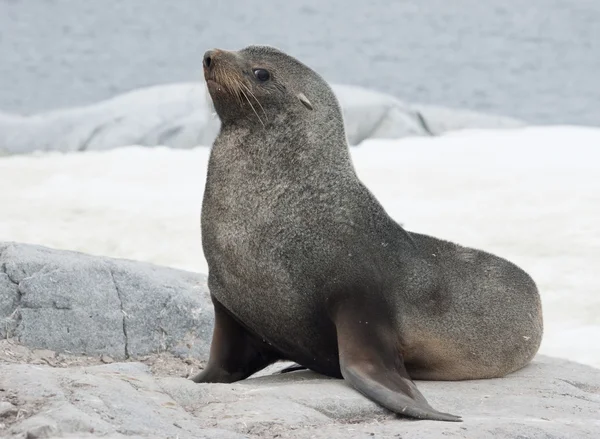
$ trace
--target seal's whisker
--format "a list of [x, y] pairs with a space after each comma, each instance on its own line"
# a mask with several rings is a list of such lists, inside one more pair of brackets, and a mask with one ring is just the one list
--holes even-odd
[[244, 97], [248, 101], [248, 97], [244, 95], [244, 91], [242, 89], [241, 84], [242, 84], [241, 80], [237, 76], [233, 75], [231, 77], [231, 83], [234, 89], [235, 89], [235, 93], [238, 99], [239, 104], [242, 105], [245, 101], [241, 98]]
[[229, 87], [228, 88], [235, 96], [239, 104], [242, 105], [243, 101], [240, 88], [234, 83], [231, 83], [233, 84]]
[[225, 71], [223, 73], [224, 78], [224, 82], [223, 80], [225, 86], [228, 91], [235, 95], [239, 102], [241, 103], [241, 98], [239, 94], [239, 86], [238, 88], [236, 82], [232, 77], [232, 76], [229, 72]]
[[264, 128], [265, 124], [264, 123], [258, 114], [256, 110], [250, 101], [248, 97], [244, 92], [243, 90], [240, 90], [242, 94], [243, 95], [257, 117], [260, 122], [263, 126]]
[[227, 72], [227, 81], [229, 89], [235, 95], [237, 99], [239, 104], [242, 105], [243, 101], [242, 96], [242, 90], [240, 86], [240, 79], [235, 75], [231, 73]]
[[239, 94], [239, 87], [237, 86], [237, 82], [228, 71], [227, 69], [221, 68], [220, 66], [215, 69], [215, 78], [217, 79], [218, 83], [222, 85], [224, 89], [236, 97], [240, 105], [242, 102], [241, 96]]
[[241, 84], [243, 88], [248, 92], [260, 107], [267, 120], [267, 115], [265, 110], [264, 108], [254, 94], [246, 84], [242, 83]]

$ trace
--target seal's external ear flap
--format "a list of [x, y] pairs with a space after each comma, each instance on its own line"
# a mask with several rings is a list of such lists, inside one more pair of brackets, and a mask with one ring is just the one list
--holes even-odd
[[313, 107], [309, 100], [303, 93], [299, 93], [298, 95], [297, 93], [297, 97], [300, 101], [307, 109], [312, 110], [313, 110]]

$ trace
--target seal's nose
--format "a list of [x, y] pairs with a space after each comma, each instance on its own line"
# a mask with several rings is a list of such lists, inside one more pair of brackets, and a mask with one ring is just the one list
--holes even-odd
[[223, 55], [224, 51], [219, 49], [213, 49], [206, 52], [205, 52], [203, 60], [203, 65], [205, 69], [209, 70], [213, 68], [214, 68], [215, 63], [221, 55]]
[[204, 55], [203, 61], [203, 65], [205, 69], [210, 69], [213, 64], [214, 66], [213, 56], [214, 58], [214, 50], [208, 50]]

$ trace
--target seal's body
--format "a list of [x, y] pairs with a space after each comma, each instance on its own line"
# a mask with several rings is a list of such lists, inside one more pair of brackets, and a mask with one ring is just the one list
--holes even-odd
[[455, 380], [499, 377], [523, 367], [534, 357], [542, 338], [542, 315], [537, 287], [528, 275], [512, 263], [490, 254], [403, 230], [387, 213], [356, 176], [349, 154], [341, 111], [332, 90], [319, 75], [293, 58], [271, 47], [251, 46], [238, 52], [209, 51], [204, 60], [206, 83], [223, 126], [211, 150], [202, 213], [203, 248], [209, 265], [209, 286], [215, 308], [215, 326], [209, 362], [205, 370], [192, 379], [197, 382], [231, 382], [245, 378], [277, 360], [287, 359], [326, 375], [342, 377], [363, 394], [397, 413], [422, 419], [459, 420], [456, 416], [436, 411], [427, 402], [410, 379]]

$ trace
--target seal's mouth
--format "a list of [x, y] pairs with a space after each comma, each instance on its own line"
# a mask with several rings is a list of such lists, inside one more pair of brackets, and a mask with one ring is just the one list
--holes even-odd
[[205, 78], [206, 85], [213, 99], [222, 98], [224, 94], [227, 95], [231, 94], [232, 92], [230, 88], [227, 84], [227, 82], [223, 83], [213, 78]]
[[231, 96], [237, 99], [241, 104], [243, 99], [248, 99], [243, 96], [252, 95], [252, 93], [248, 86], [236, 71], [225, 65], [220, 65], [218, 68], [205, 71], [205, 81], [208, 89], [214, 99], [222, 99], [227, 96]]
[[215, 61], [207, 62], [205, 56], [204, 65], [204, 78], [209, 91], [214, 92], [233, 92], [237, 87], [234, 86], [235, 80], [232, 75], [228, 72], [228, 68], [222, 61], [218, 63], [220, 65], [215, 65]]
[[213, 86], [217, 86], [220, 85], [216, 79], [215, 69], [211, 69], [206, 67], [206, 61], [203, 69], [204, 71], [204, 77], [205, 81], [209, 87]]
[[214, 88], [219, 89], [221, 88], [221, 84], [220, 84], [215, 80], [213, 79], [209, 79], [205, 78], [205, 81], [207, 85], [209, 88], [210, 89]]

